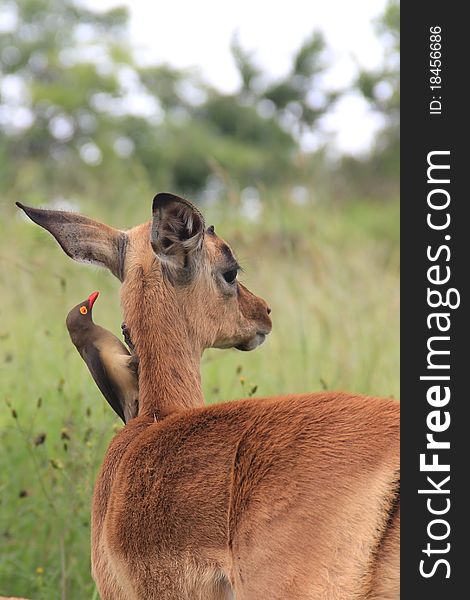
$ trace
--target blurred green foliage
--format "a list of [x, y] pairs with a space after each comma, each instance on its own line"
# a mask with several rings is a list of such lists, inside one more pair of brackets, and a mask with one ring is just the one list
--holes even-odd
[[399, 72], [400, 54], [400, 8], [398, 0], [389, 0], [384, 13], [381, 18], [376, 21], [375, 27], [384, 49], [384, 61], [380, 68], [373, 71], [360, 70], [354, 85], [368, 102], [373, 111], [381, 116], [383, 125], [371, 154], [366, 161], [359, 161], [349, 157], [343, 160], [340, 166], [342, 180], [354, 181], [358, 190], [362, 193], [371, 188], [382, 195], [387, 196], [395, 188], [399, 178], [400, 160], [400, 130], [399, 126], [400, 110], [400, 76]]
[[[141, 66], [137, 64], [129, 39], [127, 9], [120, 7], [99, 14], [71, 0], [0, 0], [0, 10], [7, 25], [0, 28], [0, 190], [3, 198], [34, 193], [38, 199], [47, 200], [52, 196], [88, 195], [96, 186], [96, 180], [125, 168], [131, 181], [138, 172], [153, 189], [171, 189], [187, 194], [203, 193], [211, 176], [217, 176], [225, 191], [236, 191], [246, 186], [320, 185], [334, 178], [322, 151], [313, 154], [303, 153], [301, 142], [306, 133], [319, 133], [322, 117], [332, 109], [342, 92], [327, 89], [322, 81], [331, 64], [323, 35], [317, 31], [300, 44], [287, 74], [275, 81], [265, 73], [252, 54], [243, 48], [235, 35], [232, 41], [232, 55], [240, 75], [240, 89], [227, 95], [206, 84], [194, 70], [179, 70], [165, 64]], [[359, 162], [361, 173], [343, 168], [349, 186], [374, 174], [380, 164], [380, 176], [396, 185], [398, 148], [388, 142], [398, 131], [397, 3], [392, 0], [379, 26], [387, 48], [386, 64], [380, 73], [359, 72], [355, 85], [374, 109], [383, 112], [385, 125], [373, 156]], [[342, 192], [330, 183], [329, 194], [335, 196]]]

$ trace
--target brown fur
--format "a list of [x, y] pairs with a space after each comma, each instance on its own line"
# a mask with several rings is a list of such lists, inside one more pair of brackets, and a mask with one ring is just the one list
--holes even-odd
[[[205, 227], [200, 213], [188, 223], [187, 201], [181, 211], [166, 196], [154, 204], [154, 221], [126, 232], [126, 254], [121, 265], [123, 314], [140, 359], [139, 384], [139, 414], [111, 442], [95, 486], [92, 514], [92, 570], [103, 600], [206, 600], [227, 599], [248, 600], [359, 599], [398, 598], [398, 529], [399, 405], [395, 401], [334, 392], [245, 400], [208, 407], [203, 406], [199, 367], [201, 354], [208, 346], [253, 349], [271, 329], [268, 305], [238, 283], [227, 284], [222, 276], [234, 259], [222, 248], [225, 243]], [[166, 244], [163, 237], [170, 230], [172, 239]], [[74, 239], [80, 239], [79, 223]]]

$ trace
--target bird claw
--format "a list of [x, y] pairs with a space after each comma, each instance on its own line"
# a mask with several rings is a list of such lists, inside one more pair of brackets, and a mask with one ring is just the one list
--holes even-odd
[[126, 324], [123, 322], [121, 325], [122, 334], [125, 342], [131, 351], [132, 352], [136, 351], [135, 350], [134, 344], [133, 344], [131, 339], [130, 332]]
[[129, 360], [128, 367], [133, 371], [137, 378], [138, 378], [139, 360], [137, 354], [132, 354]]

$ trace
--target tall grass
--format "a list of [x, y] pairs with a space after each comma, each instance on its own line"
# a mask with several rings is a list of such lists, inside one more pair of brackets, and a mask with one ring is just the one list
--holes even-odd
[[[0, 441], [0, 594], [23, 595], [37, 600], [97, 598], [90, 572], [89, 532], [90, 526], [90, 500], [95, 476], [109, 442], [119, 423], [98, 391], [70, 341], [63, 321], [69, 309], [96, 289], [102, 293], [94, 309], [95, 321], [118, 333], [121, 320], [117, 282], [106, 272], [71, 262], [46, 232], [18, 217], [13, 209], [5, 208], [0, 223]], [[359, 202], [344, 206], [298, 206], [272, 196], [267, 199], [259, 222], [242, 219], [236, 205], [207, 208], [207, 224], [215, 224], [217, 233], [230, 241], [245, 270], [241, 280], [252, 290], [266, 298], [272, 308], [273, 330], [265, 345], [251, 353], [211, 350], [203, 356], [203, 384], [208, 403], [224, 401], [252, 394], [257, 396], [307, 390], [338, 389], [398, 397], [399, 290], [398, 203], [364, 204]], [[144, 200], [107, 212], [105, 205], [82, 205], [81, 212], [119, 226], [130, 226], [146, 219], [150, 208]]]

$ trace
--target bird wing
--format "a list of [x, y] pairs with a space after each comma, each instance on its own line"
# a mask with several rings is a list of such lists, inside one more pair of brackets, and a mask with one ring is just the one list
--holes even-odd
[[109, 347], [105, 348], [101, 347], [101, 351], [100, 356], [104, 369], [113, 385], [122, 407], [126, 422], [138, 415], [138, 398], [139, 394], [138, 387], [138, 361], [136, 355], [130, 356], [126, 350], [126, 354], [119, 354], [111, 350]]
[[100, 356], [100, 351], [92, 344], [88, 344], [82, 351], [82, 356], [95, 382], [103, 395], [113, 409], [125, 423], [124, 410], [121, 395], [106, 371]]

